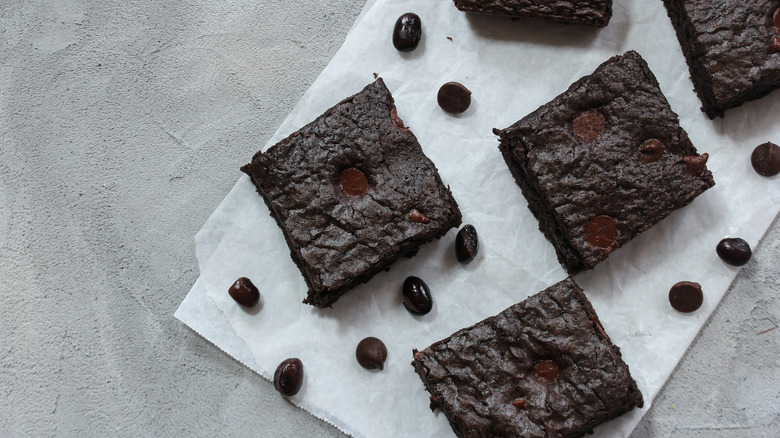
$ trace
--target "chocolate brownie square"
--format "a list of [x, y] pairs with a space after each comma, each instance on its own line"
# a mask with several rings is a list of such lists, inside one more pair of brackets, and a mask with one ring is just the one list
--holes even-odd
[[620, 353], [605, 332], [592, 306], [578, 285], [570, 277], [511, 307], [468, 328], [463, 329], [421, 351], [415, 351], [412, 364], [431, 395], [431, 409], [441, 408], [457, 437], [580, 437], [598, 425], [643, 405], [643, 398]]
[[502, 154], [547, 239], [553, 244], [560, 262], [570, 274], [591, 268], [615, 250], [674, 211], [688, 204], [697, 196], [714, 185], [712, 174], [706, 168], [707, 154], [698, 154], [661, 91], [655, 77], [639, 54], [630, 50], [624, 55], [611, 58], [596, 69], [594, 73], [577, 81], [565, 92], [506, 129], [494, 131], [499, 137]]
[[526, 18], [541, 19], [571, 24], [583, 24], [603, 27], [607, 25], [612, 15], [612, 0], [560, 0], [556, 1], [538, 0], [454, 0], [455, 5], [460, 11], [506, 16], [516, 18]]
[[695, 90], [703, 104], [702, 110], [712, 119], [724, 116], [724, 110], [739, 106], [748, 101], [760, 98], [780, 86], [780, 0], [663, 0], [674, 27], [688, 65]]
[[436, 167], [424, 153], [416, 138], [397, 116], [393, 97], [380, 77], [360, 92], [340, 102], [315, 120], [263, 152], [259, 152], [241, 170], [249, 175], [283, 231], [294, 261], [302, 273], [308, 286], [308, 295], [304, 302], [319, 307], [329, 306], [348, 290], [386, 269], [401, 256], [413, 256], [422, 244], [440, 237], [461, 223], [461, 213], [448, 187], [443, 184]]

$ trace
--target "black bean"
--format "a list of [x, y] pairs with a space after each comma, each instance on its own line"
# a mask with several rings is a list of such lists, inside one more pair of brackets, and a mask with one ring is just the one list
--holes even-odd
[[296, 395], [302, 387], [304, 372], [302, 362], [297, 358], [290, 358], [283, 361], [277, 368], [274, 375], [274, 388], [283, 395], [289, 397]]
[[478, 252], [479, 246], [477, 231], [473, 225], [467, 224], [457, 233], [455, 245], [457, 261], [463, 264], [467, 264], [475, 258]]
[[259, 303], [260, 295], [258, 288], [253, 284], [249, 278], [241, 277], [229, 288], [229, 295], [239, 304], [246, 307], [251, 307]]
[[421, 315], [427, 314], [432, 308], [433, 302], [429, 288], [423, 280], [414, 276], [410, 276], [404, 281], [402, 290], [403, 294], [403, 304], [410, 313]]
[[392, 36], [393, 45], [398, 51], [405, 52], [409, 52], [416, 49], [421, 39], [422, 34], [421, 21], [419, 16], [410, 12], [404, 14], [399, 17], [395, 24]]
[[752, 253], [750, 246], [746, 241], [740, 238], [726, 238], [721, 240], [716, 247], [716, 251], [719, 257], [725, 262], [730, 265], [737, 266], [741, 266], [745, 264], [750, 260]]

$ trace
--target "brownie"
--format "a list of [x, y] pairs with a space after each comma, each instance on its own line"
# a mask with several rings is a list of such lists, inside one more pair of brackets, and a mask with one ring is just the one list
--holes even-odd
[[460, 437], [579, 437], [591, 431], [596, 426], [643, 405], [643, 398], [617, 346], [612, 344], [589, 301], [576, 283], [569, 278], [468, 328], [463, 329], [421, 351], [414, 351], [413, 365], [430, 395], [432, 409], [439, 408], [443, 411], [456, 435]]
[[615, 250], [674, 211], [688, 204], [697, 196], [714, 185], [712, 175], [706, 168], [707, 154], [699, 155], [669, 105], [647, 64], [638, 53], [630, 51], [621, 56], [615, 56], [598, 67], [594, 73], [579, 80], [563, 93], [506, 129], [493, 131], [499, 136], [501, 152], [546, 237], [553, 244], [560, 262], [570, 274], [591, 268]]
[[541, 19], [572, 24], [582, 24], [603, 27], [607, 25], [612, 15], [612, 0], [558, 0], [554, 1], [544, 0], [454, 0], [455, 5], [460, 11], [506, 16], [516, 18], [526, 18]]
[[308, 284], [308, 294], [304, 302], [319, 307], [329, 306], [348, 290], [369, 279], [401, 257], [414, 255], [422, 244], [440, 237], [461, 223], [461, 213], [448, 187], [443, 184], [436, 167], [423, 152], [416, 138], [397, 116], [393, 97], [380, 77], [360, 92], [342, 101], [308, 124], [264, 152], [259, 152], [241, 170], [249, 175], [284, 234], [293, 258]]
[[760, 98], [780, 86], [780, 30], [772, 21], [780, 6], [780, 0], [663, 0], [670, 17], [687, 62], [695, 89], [703, 105], [702, 109], [709, 118], [722, 117], [726, 109], [739, 106], [748, 101]]

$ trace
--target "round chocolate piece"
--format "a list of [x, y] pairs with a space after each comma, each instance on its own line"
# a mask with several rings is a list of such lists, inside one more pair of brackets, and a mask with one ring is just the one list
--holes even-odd
[[751, 163], [755, 171], [762, 176], [769, 177], [776, 175], [780, 172], [780, 146], [777, 145], [771, 142], [766, 142], [756, 147], [751, 155]]
[[348, 168], [341, 173], [340, 180], [343, 191], [349, 195], [361, 195], [366, 192], [368, 185], [368, 180], [364, 173], [355, 168]]
[[720, 241], [716, 247], [716, 251], [719, 257], [726, 263], [733, 266], [743, 266], [750, 260], [752, 253], [750, 246], [746, 241], [740, 238], [725, 238]]
[[429, 313], [432, 308], [433, 302], [429, 288], [423, 280], [414, 276], [410, 276], [404, 281], [402, 289], [404, 307], [411, 313], [419, 315], [423, 315]]
[[370, 369], [377, 369], [382, 370], [387, 356], [387, 349], [384, 343], [379, 339], [375, 337], [366, 337], [358, 343], [356, 350], [356, 358], [358, 362], [363, 368]]
[[283, 361], [277, 368], [274, 375], [274, 386], [276, 390], [286, 397], [290, 397], [296, 395], [302, 387], [304, 372], [302, 362], [297, 358], [290, 358]]
[[698, 309], [703, 302], [703, 292], [699, 283], [687, 281], [682, 281], [673, 285], [669, 292], [669, 300], [672, 307], [676, 310], [683, 313], [689, 313]]
[[606, 250], [612, 247], [615, 243], [618, 235], [617, 228], [617, 222], [611, 216], [601, 215], [596, 217], [585, 225], [584, 230], [584, 237], [586, 242], [602, 250]]
[[655, 162], [661, 159], [665, 152], [665, 148], [662, 142], [656, 139], [651, 139], [646, 141], [640, 146], [639, 151], [643, 160], [647, 163]]
[[581, 114], [574, 119], [573, 124], [573, 130], [575, 135], [582, 141], [593, 141], [604, 133], [606, 123], [604, 117], [596, 110], [590, 110]]
[[534, 364], [534, 369], [537, 375], [551, 382], [555, 381], [557, 378], [559, 373], [559, 369], [557, 365], [552, 361], [541, 361]]
[[402, 15], [398, 18], [395, 24], [392, 36], [392, 41], [394, 46], [398, 51], [405, 52], [409, 52], [416, 49], [421, 39], [422, 34], [421, 21], [420, 16], [410, 12]]
[[259, 302], [260, 296], [258, 288], [253, 284], [249, 278], [243, 277], [239, 277], [229, 289], [230, 296], [239, 304], [246, 307], [253, 307]]
[[448, 82], [441, 86], [437, 95], [437, 101], [440, 107], [445, 111], [452, 114], [461, 114], [469, 108], [471, 101], [471, 91], [461, 84], [456, 82]]
[[479, 246], [477, 232], [473, 225], [467, 224], [457, 233], [455, 244], [456, 256], [458, 261], [462, 264], [468, 264], [475, 258], [478, 252]]

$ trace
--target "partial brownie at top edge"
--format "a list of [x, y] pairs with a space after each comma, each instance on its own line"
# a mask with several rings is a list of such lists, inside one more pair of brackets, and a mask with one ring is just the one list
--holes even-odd
[[773, 20], [780, 9], [780, 0], [662, 0], [674, 27], [689, 68], [694, 87], [703, 105], [702, 109], [710, 119], [723, 116], [725, 110], [739, 106], [748, 101], [757, 99], [780, 87], [780, 30]]
[[294, 260], [306, 280], [308, 292], [305, 302], [318, 307], [328, 307], [345, 292], [390, 266], [397, 258], [413, 255], [422, 244], [440, 237], [461, 223], [461, 213], [448, 187], [444, 185], [434, 164], [424, 153], [416, 138], [397, 116], [393, 97], [380, 77], [360, 92], [344, 100], [310, 123], [264, 152], [259, 152], [241, 170], [249, 175], [283, 231]]
[[612, 15], [612, 0], [562, 0], [553, 2], [541, 0], [497, 0], [493, 1], [481, 0], [453, 0], [456, 6], [460, 11], [520, 18], [527, 18], [540, 19], [570, 24], [582, 24], [603, 27], [609, 23]]
[[504, 436], [577, 438], [592, 431], [594, 427], [643, 405], [643, 398], [617, 346], [612, 344], [589, 301], [576, 283], [570, 277], [497, 314], [414, 353], [412, 364], [430, 394], [431, 408], [441, 408], [457, 437], [493, 437]]
[[591, 268], [615, 250], [674, 211], [688, 204], [697, 196], [715, 184], [711, 173], [706, 169], [707, 154], [699, 155], [662, 93], [654, 76], [639, 53], [630, 51], [623, 55], [611, 58], [596, 69], [594, 73], [577, 81], [565, 92], [506, 129], [493, 131], [499, 136], [499, 149], [546, 237], [553, 244], [560, 262], [570, 274]]

